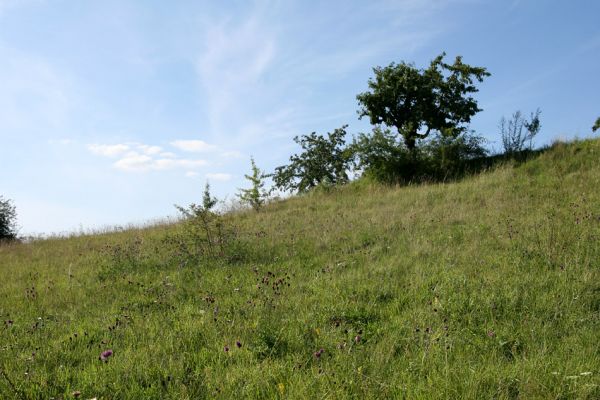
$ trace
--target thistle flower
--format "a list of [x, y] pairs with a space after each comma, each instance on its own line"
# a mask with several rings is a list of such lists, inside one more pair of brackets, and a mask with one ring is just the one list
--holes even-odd
[[113, 355], [113, 351], [110, 349], [107, 350], [102, 352], [99, 358], [102, 361], [107, 362], [109, 357], [110, 357]]

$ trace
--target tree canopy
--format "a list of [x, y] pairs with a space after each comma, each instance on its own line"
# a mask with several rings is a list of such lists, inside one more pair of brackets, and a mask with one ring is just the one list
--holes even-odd
[[426, 138], [433, 129], [445, 136], [456, 136], [465, 131], [465, 126], [476, 113], [480, 111], [474, 98], [469, 94], [477, 92], [476, 82], [482, 82], [484, 78], [490, 75], [484, 67], [474, 67], [464, 63], [461, 56], [457, 56], [453, 64], [444, 63], [445, 52], [432, 60], [428, 69], [418, 69], [412, 64], [404, 62], [397, 64], [393, 63], [386, 67], [377, 67], [373, 69], [375, 77], [368, 80], [369, 90], [356, 96], [360, 106], [359, 113], [360, 118], [368, 116], [373, 125], [385, 124], [390, 127], [395, 127], [404, 140], [407, 147], [411, 151], [415, 148], [417, 139]]

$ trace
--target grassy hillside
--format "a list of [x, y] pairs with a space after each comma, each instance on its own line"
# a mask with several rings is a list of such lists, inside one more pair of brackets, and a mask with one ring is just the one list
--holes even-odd
[[[509, 163], [457, 183], [391, 188], [358, 182], [326, 193], [320, 192], [275, 203], [260, 213], [246, 212], [226, 216], [226, 223], [238, 229], [239, 256], [229, 262], [216, 259], [184, 264], [165, 239], [183, 228], [179, 225], [0, 247], [0, 373], [0, 398], [74, 398], [126, 398], [286, 398], [531, 399], [599, 399], [600, 391], [600, 140], [556, 146], [524, 163]], [[98, 358], [108, 348], [115, 352], [105, 362]]]

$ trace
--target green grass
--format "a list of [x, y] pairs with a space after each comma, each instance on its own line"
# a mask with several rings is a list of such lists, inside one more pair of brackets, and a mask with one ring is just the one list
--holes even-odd
[[[0, 247], [0, 398], [72, 399], [76, 390], [86, 399], [308, 398], [507, 399], [600, 399], [600, 140], [557, 145], [523, 163], [506, 163], [460, 182], [391, 188], [362, 182], [273, 203], [261, 212], [240, 212], [225, 216], [227, 224], [238, 227], [238, 257], [231, 261], [208, 259], [186, 264], [165, 244], [183, 225], [167, 225], [115, 233], [46, 240]], [[108, 348], [115, 353], [104, 363], [98, 358]]]

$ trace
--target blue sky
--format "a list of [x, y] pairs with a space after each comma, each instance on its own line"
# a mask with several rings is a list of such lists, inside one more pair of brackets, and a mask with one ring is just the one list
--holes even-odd
[[499, 148], [498, 120], [519, 109], [527, 114], [540, 106], [543, 127], [536, 143], [544, 144], [558, 138], [591, 137], [591, 124], [600, 114], [600, 1], [475, 0], [266, 1], [125, 1], [0, 0], [0, 194], [15, 201], [22, 234], [72, 231], [146, 221], [175, 214], [174, 203], [185, 205], [200, 199], [205, 180], [209, 180], [216, 195], [231, 198], [244, 183], [243, 174], [249, 171], [249, 155], [267, 172], [284, 163], [295, 150], [294, 135], [330, 131], [347, 122], [350, 134], [369, 130], [368, 120], [358, 121], [355, 95], [365, 90], [374, 66], [405, 60], [422, 67], [443, 50], [451, 57], [462, 55], [466, 63], [486, 67], [492, 73], [476, 96], [483, 111], [473, 119], [471, 127], [490, 140], [490, 147]]

